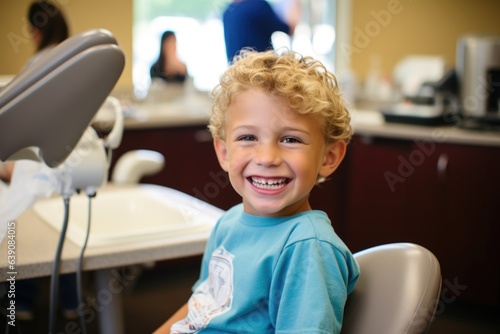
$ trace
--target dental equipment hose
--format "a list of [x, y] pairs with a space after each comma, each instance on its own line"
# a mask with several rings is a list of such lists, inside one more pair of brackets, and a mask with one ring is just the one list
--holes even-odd
[[[82, 280], [82, 271], [84, 254], [88, 241], [90, 233], [91, 211], [91, 198], [96, 196], [95, 192], [88, 195], [88, 217], [86, 235], [81, 251], [78, 262], [77, 269], [77, 295], [78, 303], [79, 307], [83, 307], [84, 304], [83, 299], [83, 294], [82, 289], [83, 285]], [[85, 322], [84, 320], [83, 313], [79, 308], [78, 313], [79, 315], [81, 334], [87, 334]]]
[[56, 320], [56, 304], [59, 291], [59, 276], [61, 257], [63, 247], [66, 234], [69, 217], [69, 206], [70, 198], [66, 196], [63, 197], [64, 205], [64, 217], [59, 240], [57, 247], [53, 265], [50, 286], [50, 298], [49, 303], [50, 307], [49, 314], [49, 334], [55, 334], [56, 332], [55, 328]]
[[[53, 266], [51, 278], [50, 293], [49, 334], [55, 334], [56, 314], [56, 305], [59, 289], [59, 275], [61, 256], [69, 219], [69, 207], [70, 197], [64, 197], [64, 218]], [[78, 307], [83, 307], [82, 278], [82, 266], [84, 254], [88, 241], [90, 232], [91, 210], [91, 198], [95, 197], [95, 192], [87, 193], [88, 199], [88, 221], [85, 239], [82, 247], [78, 261], [76, 274]], [[87, 333], [83, 315], [80, 309], [78, 311], [80, 322], [81, 333], [85, 334]]]

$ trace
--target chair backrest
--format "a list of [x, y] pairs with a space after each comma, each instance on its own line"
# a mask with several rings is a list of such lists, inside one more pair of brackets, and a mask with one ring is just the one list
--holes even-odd
[[67, 39], [42, 56], [38, 61], [28, 66], [13, 79], [0, 93], [0, 155], [0, 161], [6, 160], [20, 150], [34, 146], [39, 149], [41, 157], [47, 165], [53, 167], [64, 161], [78, 142], [94, 116], [115, 85], [123, 70], [125, 62], [123, 51], [119, 48], [113, 35], [106, 30], [98, 29], [76, 35]]
[[441, 290], [441, 275], [439, 263], [435, 256], [424, 247], [410, 243], [395, 243], [373, 247], [353, 254], [359, 264], [361, 272], [359, 280], [353, 292], [348, 298], [344, 315], [343, 334], [378, 334], [425, 333], [434, 317]]

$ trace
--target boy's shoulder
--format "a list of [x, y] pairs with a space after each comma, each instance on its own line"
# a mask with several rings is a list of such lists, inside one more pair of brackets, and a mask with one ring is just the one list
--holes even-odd
[[334, 244], [343, 243], [335, 232], [331, 224], [331, 221], [325, 212], [318, 210], [311, 210], [292, 217], [290, 217], [290, 223], [293, 224], [293, 230], [290, 234], [290, 241], [299, 241], [309, 239], [314, 239]]

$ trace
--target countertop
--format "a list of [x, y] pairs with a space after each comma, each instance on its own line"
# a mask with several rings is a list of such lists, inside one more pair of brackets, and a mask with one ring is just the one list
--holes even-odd
[[449, 143], [470, 145], [489, 146], [500, 147], [500, 132], [483, 131], [463, 129], [455, 126], [427, 126], [398, 123], [386, 122], [382, 114], [378, 111], [362, 110], [356, 110], [351, 113], [352, 119], [352, 125], [356, 135], [410, 140], [425, 140], [443, 143]]

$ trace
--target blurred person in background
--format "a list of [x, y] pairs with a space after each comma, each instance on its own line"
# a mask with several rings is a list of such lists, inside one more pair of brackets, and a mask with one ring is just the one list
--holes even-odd
[[273, 48], [271, 40], [271, 35], [278, 30], [292, 36], [299, 19], [300, 9], [299, 0], [292, 0], [287, 6], [285, 13], [282, 15], [274, 10], [272, 6], [265, 0], [233, 0], [226, 8], [223, 14], [224, 37], [226, 46], [227, 59], [230, 63], [234, 56], [238, 54], [243, 48], [250, 48], [256, 51], [261, 52]]
[[69, 37], [69, 30], [67, 22], [64, 15], [58, 7], [47, 1], [35, 1], [30, 6], [28, 10], [28, 20], [32, 34], [32, 39], [35, 44], [36, 54], [28, 61], [27, 65], [28, 65], [36, 61], [44, 54]]
[[176, 82], [181, 83], [185, 81], [187, 76], [187, 69], [186, 64], [179, 59], [177, 53], [177, 39], [175, 33], [172, 31], [165, 31], [162, 35], [161, 40], [159, 57], [151, 67], [150, 70], [151, 79], [159, 78], [167, 82]]

